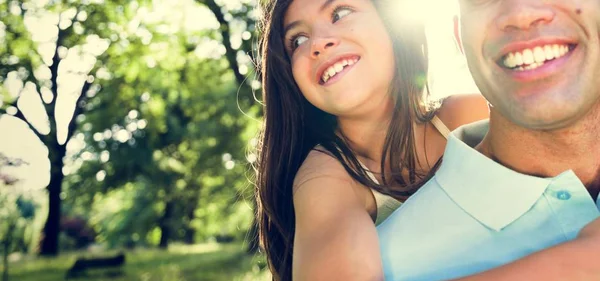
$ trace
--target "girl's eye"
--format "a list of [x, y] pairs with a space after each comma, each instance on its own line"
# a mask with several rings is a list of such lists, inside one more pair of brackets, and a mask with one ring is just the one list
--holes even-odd
[[338, 7], [333, 11], [332, 16], [332, 20], [334, 23], [346, 16], [352, 13], [353, 11], [350, 7], [340, 6], [342, 7]]
[[301, 44], [308, 40], [308, 37], [307, 37], [303, 35], [296, 35], [290, 39], [291, 50], [293, 51], [298, 48]]
[[[334, 9], [331, 16], [332, 20], [333, 24], [334, 23], [340, 20], [350, 14], [354, 12], [354, 11], [351, 7], [345, 6], [339, 6]], [[309, 39], [308, 38], [308, 37], [304, 35], [295, 35], [289, 39], [289, 47], [291, 51], [292, 52], [296, 50], [302, 44]]]

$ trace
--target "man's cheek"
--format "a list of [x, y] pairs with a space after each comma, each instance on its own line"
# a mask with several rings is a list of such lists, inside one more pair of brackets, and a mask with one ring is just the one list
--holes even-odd
[[465, 55], [467, 58], [471, 58], [476, 59], [479, 55], [478, 49], [479, 50], [481, 50], [481, 46], [478, 40], [474, 37], [464, 30], [463, 31], [461, 38], [462, 47]]

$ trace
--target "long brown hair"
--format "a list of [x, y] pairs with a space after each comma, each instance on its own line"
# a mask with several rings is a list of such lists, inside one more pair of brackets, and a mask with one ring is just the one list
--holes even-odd
[[[266, 251], [269, 267], [275, 280], [291, 280], [292, 253], [295, 227], [292, 187], [297, 171], [311, 150], [320, 145], [339, 160], [350, 175], [357, 181], [382, 193], [403, 201], [415, 192], [429, 176], [417, 170], [419, 166], [414, 143], [414, 121], [424, 123], [430, 121], [435, 111], [428, 104], [424, 93], [427, 83], [427, 47], [424, 27], [416, 21], [399, 21], [397, 16], [384, 12], [392, 10], [390, 5], [398, 0], [373, 0], [390, 35], [394, 51], [396, 72], [390, 86], [395, 105], [382, 153], [381, 172], [388, 162], [391, 170], [389, 179], [382, 174], [383, 182], [379, 184], [371, 180], [344, 138], [336, 133], [338, 126], [336, 117], [317, 108], [306, 100], [293, 78], [291, 64], [285, 50], [283, 27], [283, 18], [292, 0], [261, 0], [263, 13], [260, 24], [261, 37], [259, 43], [260, 67], [259, 72], [262, 78], [264, 110], [264, 122], [258, 149], [256, 193], [258, 210], [259, 236], [262, 248]], [[408, 179], [402, 176], [402, 171], [409, 171]], [[437, 168], [439, 161], [432, 169]]]

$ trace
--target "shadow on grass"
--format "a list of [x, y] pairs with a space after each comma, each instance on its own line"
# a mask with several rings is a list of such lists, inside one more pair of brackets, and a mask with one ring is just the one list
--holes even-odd
[[[114, 269], [103, 270], [99, 269], [91, 270], [84, 276], [80, 278], [73, 278], [68, 280], [111, 281], [129, 281], [133, 280], [150, 281], [216, 281], [247, 280], [265, 280], [257, 266], [257, 259], [244, 253], [242, 245], [227, 245], [211, 251], [203, 252], [178, 252], [155, 250], [138, 250], [126, 253], [126, 261], [122, 271], [123, 275], [114, 275]], [[79, 255], [73, 254], [66, 254], [52, 259], [40, 258], [16, 263], [11, 266], [10, 281], [55, 281], [64, 280], [65, 273]]]

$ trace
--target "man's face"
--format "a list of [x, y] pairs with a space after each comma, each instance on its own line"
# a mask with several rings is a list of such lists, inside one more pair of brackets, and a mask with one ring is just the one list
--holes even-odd
[[460, 0], [461, 8], [462, 39], [469, 67], [476, 83], [485, 97], [500, 114], [518, 125], [529, 129], [550, 130], [566, 127], [578, 120], [600, 101], [600, 0]]

